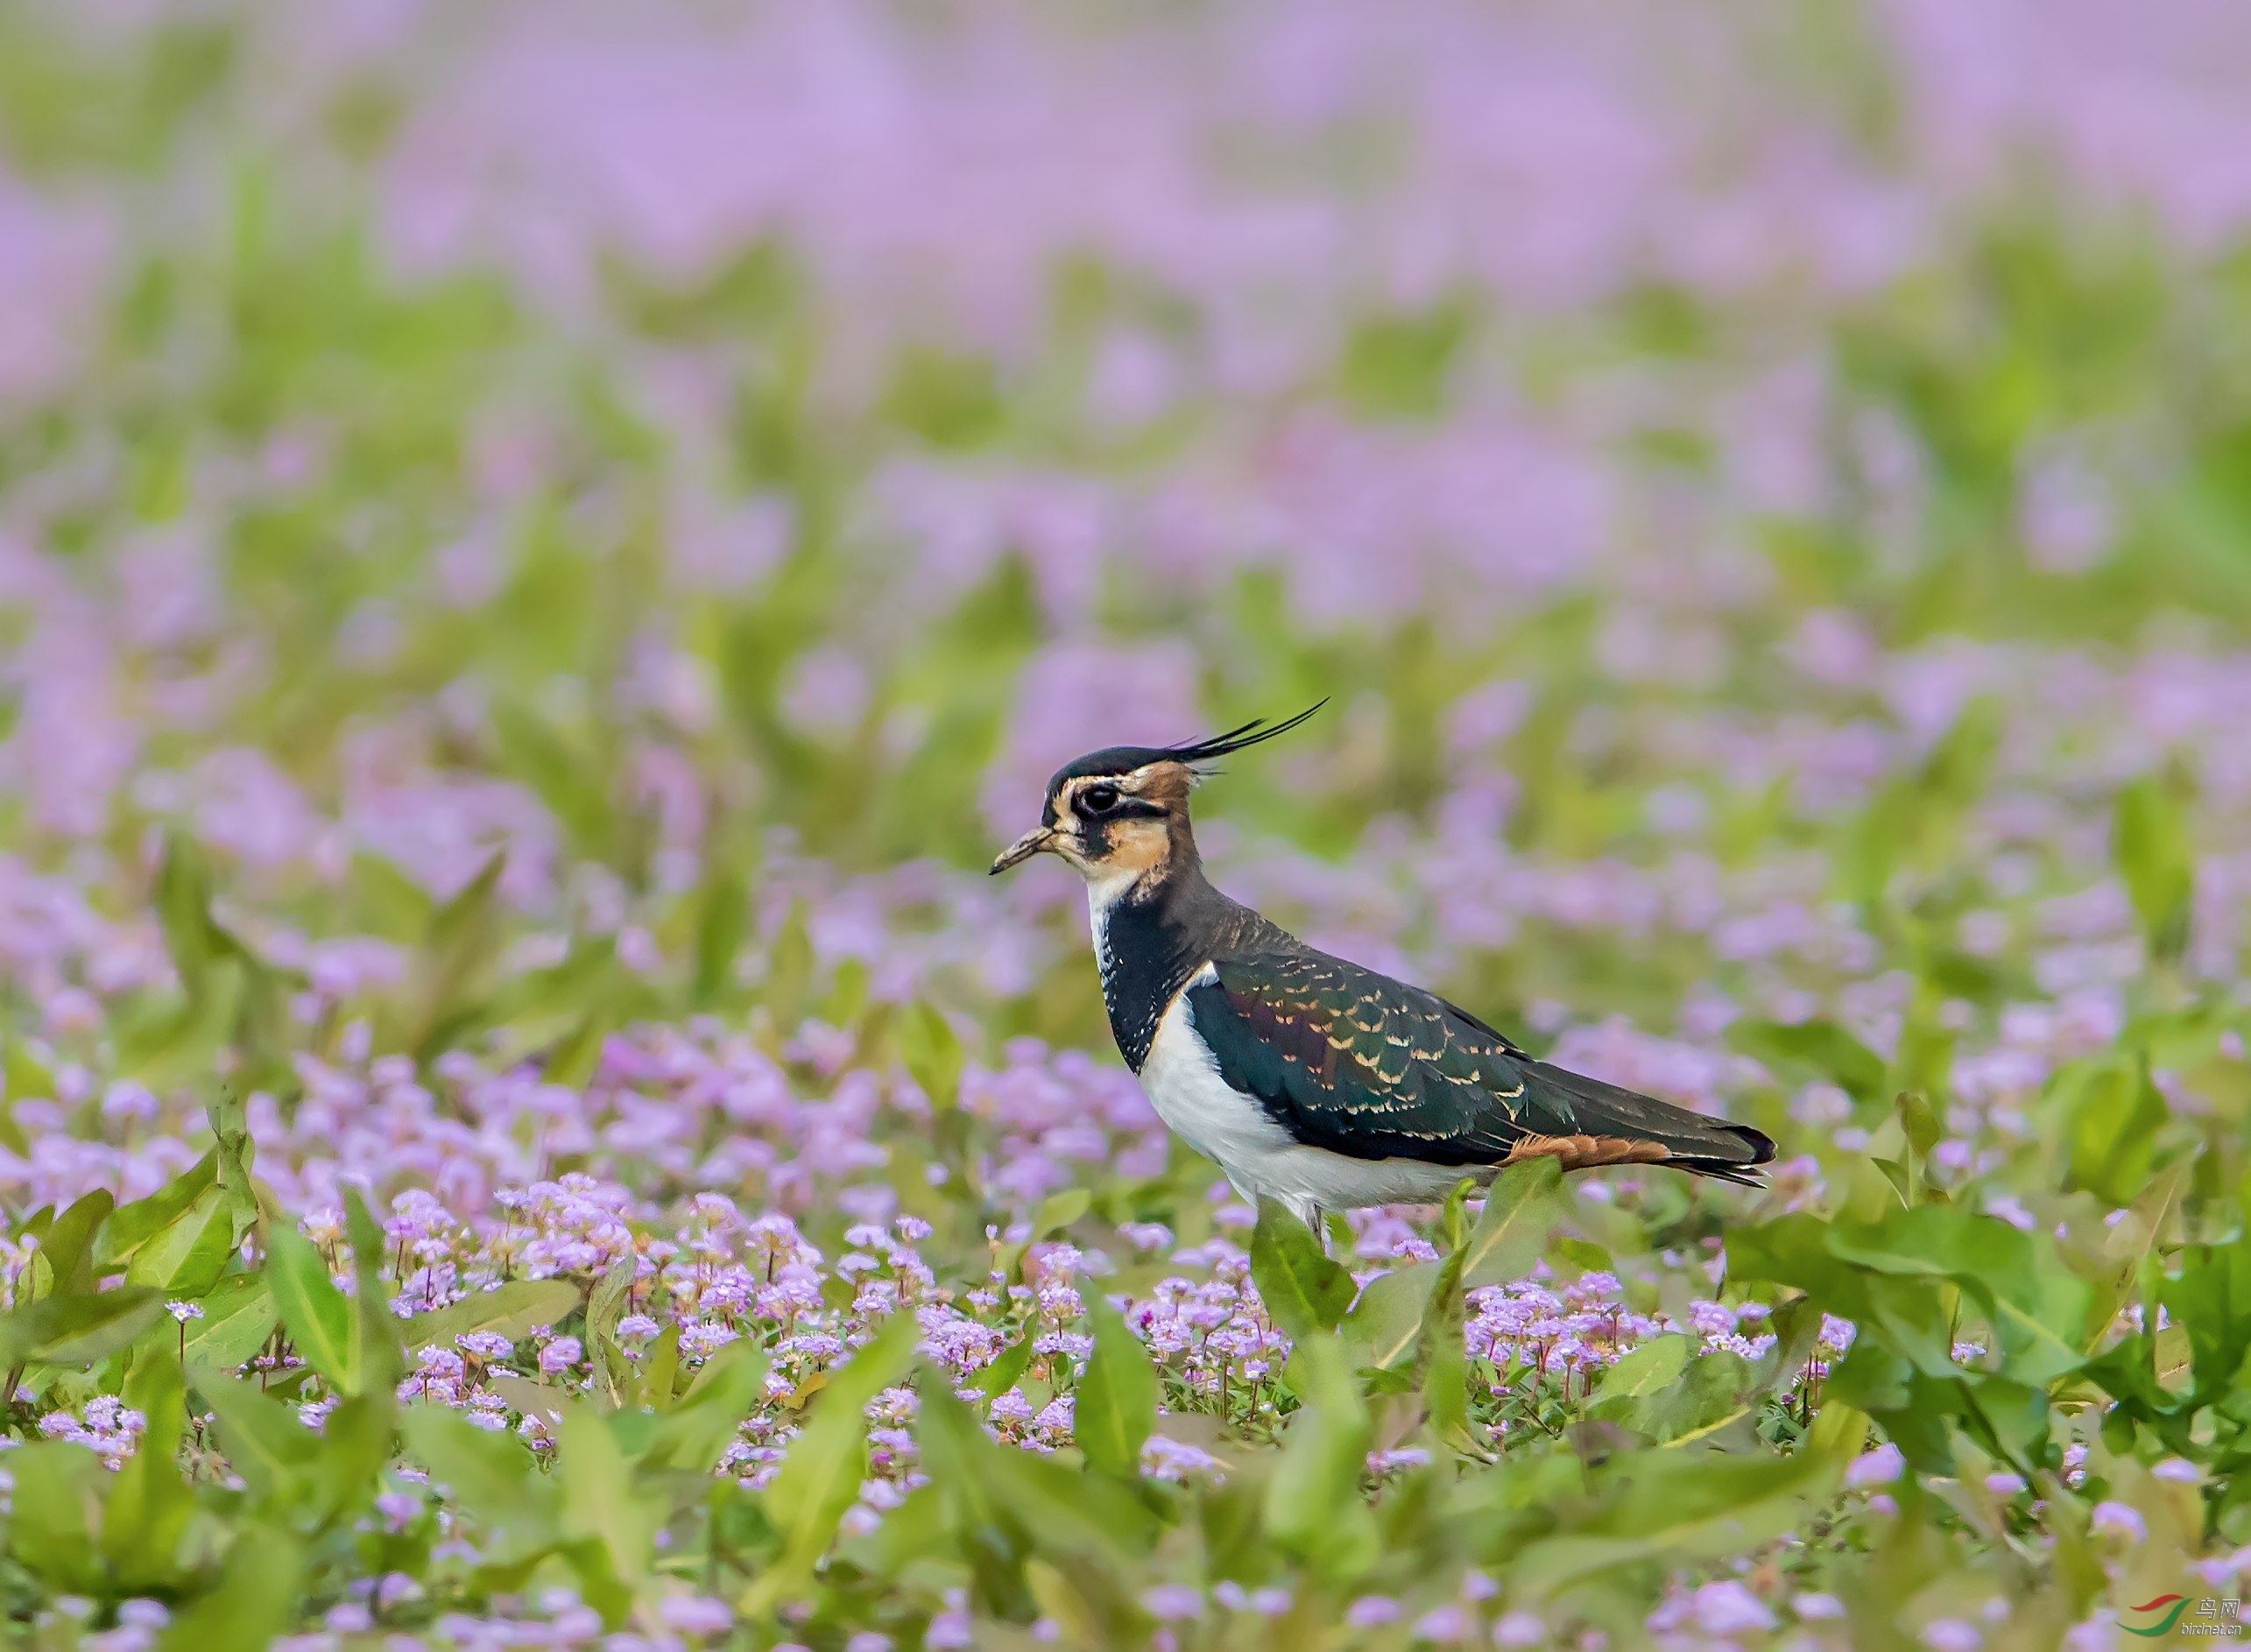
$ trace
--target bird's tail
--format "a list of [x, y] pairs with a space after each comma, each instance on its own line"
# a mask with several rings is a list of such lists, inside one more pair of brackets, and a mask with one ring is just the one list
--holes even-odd
[[[1570, 1118], [1580, 1138], [1617, 1146], [1615, 1157], [1588, 1156], [1582, 1162], [1653, 1161], [1743, 1185], [1759, 1185], [1755, 1169], [1775, 1158], [1775, 1141], [1757, 1129], [1717, 1119], [1542, 1063], [1530, 1063], [1530, 1077]], [[1573, 1168], [1571, 1154], [1565, 1154], [1566, 1168]]]

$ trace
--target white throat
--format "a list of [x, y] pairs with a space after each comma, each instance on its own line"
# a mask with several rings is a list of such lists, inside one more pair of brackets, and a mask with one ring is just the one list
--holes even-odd
[[1108, 928], [1111, 914], [1138, 882], [1139, 873], [1121, 871], [1086, 880], [1090, 936], [1098, 967], [1106, 979], [1112, 966], [1108, 947]]

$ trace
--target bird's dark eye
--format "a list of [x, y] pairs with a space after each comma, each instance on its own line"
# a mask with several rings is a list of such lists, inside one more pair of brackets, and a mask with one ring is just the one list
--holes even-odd
[[1120, 794], [1115, 787], [1105, 785], [1089, 787], [1080, 794], [1079, 802], [1087, 813], [1097, 815], [1106, 813], [1117, 806]]

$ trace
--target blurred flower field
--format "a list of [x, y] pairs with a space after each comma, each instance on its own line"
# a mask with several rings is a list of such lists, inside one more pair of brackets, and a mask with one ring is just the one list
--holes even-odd
[[[1734, 7], [835, 0], [790, 5], [0, 1], [0, 1613], [36, 1648], [2102, 1648], [2158, 1621], [2222, 1625], [2250, 1573], [2251, 997], [2251, 20], [2220, 0], [1833, 0]], [[1169, 1140], [1109, 1041], [1076, 883], [1052, 865], [985, 879], [1056, 765], [1092, 745], [1182, 738], [1328, 696], [1329, 710], [1203, 793], [1200, 835], [1219, 882], [1329, 950], [1438, 985], [1557, 1062], [1770, 1132], [1782, 1157], [1756, 1191], [1636, 1169], [1503, 1177], [1488, 1200], [1356, 1214], [1318, 1243]]]

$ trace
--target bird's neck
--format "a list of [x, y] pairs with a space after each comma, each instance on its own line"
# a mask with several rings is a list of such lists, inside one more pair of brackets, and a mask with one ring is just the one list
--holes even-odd
[[1089, 886], [1090, 928], [1108, 1016], [1120, 1052], [1132, 1070], [1140, 1071], [1164, 1014], [1190, 978], [1218, 955], [1267, 935], [1286, 945], [1289, 938], [1262, 918], [1220, 893], [1206, 879], [1199, 862], [1192, 859], [1173, 864], [1162, 877]]

